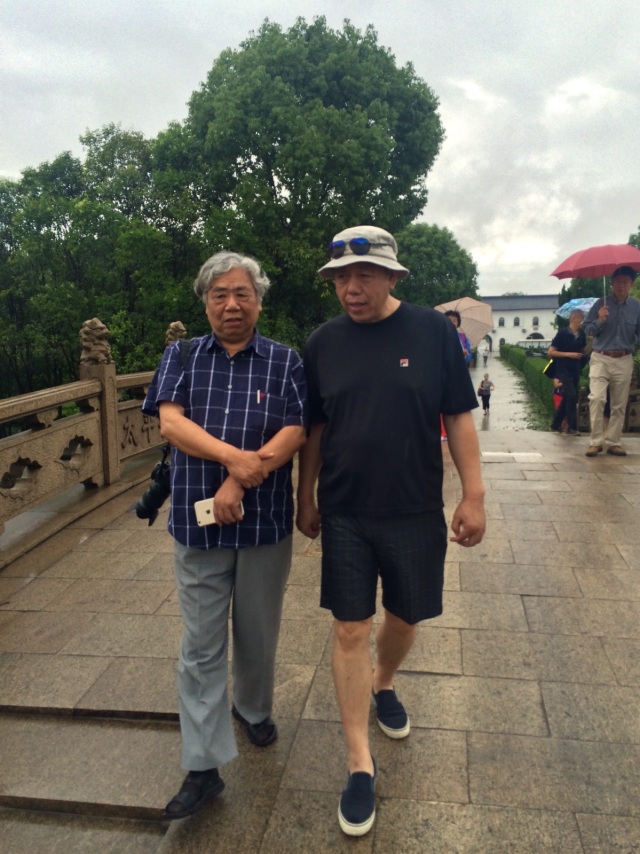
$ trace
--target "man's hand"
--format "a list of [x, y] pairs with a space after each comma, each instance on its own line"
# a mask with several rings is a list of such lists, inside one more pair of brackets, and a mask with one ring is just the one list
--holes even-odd
[[302, 504], [298, 503], [298, 507], [296, 519], [296, 525], [300, 532], [311, 539], [316, 539], [320, 533], [321, 521], [321, 517], [314, 501], [308, 504]]
[[267, 477], [269, 472], [263, 462], [273, 457], [273, 453], [261, 451], [247, 451], [233, 448], [233, 452], [229, 454], [229, 458], [226, 462], [226, 467], [229, 474], [235, 480], [245, 489], [252, 488], [260, 485]]
[[239, 483], [231, 477], [227, 477], [216, 493], [214, 499], [214, 514], [216, 523], [220, 525], [235, 523], [242, 520], [243, 516], [241, 506], [241, 502], [244, 495], [244, 490]]
[[471, 411], [467, 411], [456, 415], [444, 415], [443, 418], [448, 437], [449, 451], [461, 480], [463, 497], [454, 513], [451, 525], [454, 535], [450, 540], [466, 547], [474, 546], [481, 541], [485, 531], [484, 492], [480, 469], [480, 454], [477, 436]]
[[483, 499], [468, 499], [463, 497], [456, 509], [452, 521], [451, 526], [454, 536], [450, 537], [450, 541], [465, 547], [471, 547], [480, 543], [484, 535], [486, 523]]
[[607, 318], [609, 313], [609, 309], [605, 306], [602, 306], [598, 311], [598, 317], [601, 324], [605, 322]]
[[271, 450], [247, 451], [241, 450], [211, 435], [199, 425], [185, 416], [183, 407], [171, 402], [164, 401], [159, 404], [161, 434], [164, 439], [185, 453], [196, 458], [220, 462], [244, 489], [259, 486], [270, 473], [265, 461], [271, 460], [275, 454]]

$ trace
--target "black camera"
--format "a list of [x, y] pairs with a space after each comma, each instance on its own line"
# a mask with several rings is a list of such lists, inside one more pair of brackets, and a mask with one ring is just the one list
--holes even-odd
[[139, 519], [148, 519], [149, 526], [153, 525], [158, 515], [159, 509], [170, 495], [171, 491], [170, 480], [170, 463], [166, 461], [167, 451], [165, 451], [162, 461], [155, 465], [150, 476], [152, 483], [133, 507]]

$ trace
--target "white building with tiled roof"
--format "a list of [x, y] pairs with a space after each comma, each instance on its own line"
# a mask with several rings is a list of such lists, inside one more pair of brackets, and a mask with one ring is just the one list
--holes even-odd
[[537, 340], [550, 342], [557, 330], [555, 313], [558, 307], [558, 294], [544, 295], [512, 296], [479, 296], [481, 301], [492, 306], [493, 328], [487, 337], [490, 341], [492, 350], [496, 351], [502, 343], [515, 345], [528, 339], [532, 343]]

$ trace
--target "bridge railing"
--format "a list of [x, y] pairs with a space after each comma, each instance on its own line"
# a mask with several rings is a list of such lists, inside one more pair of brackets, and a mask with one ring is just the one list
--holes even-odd
[[[9, 434], [0, 440], [0, 549], [5, 525], [8, 521], [79, 484], [88, 489], [98, 489], [118, 483], [127, 460], [163, 444], [157, 419], [143, 415], [141, 405], [154, 372], [117, 375], [106, 339], [109, 330], [95, 318], [83, 325], [81, 336], [83, 353], [80, 364], [80, 381], [11, 398], [0, 400], [0, 425], [10, 426]], [[172, 324], [167, 333], [167, 342], [184, 336], [183, 324]]]

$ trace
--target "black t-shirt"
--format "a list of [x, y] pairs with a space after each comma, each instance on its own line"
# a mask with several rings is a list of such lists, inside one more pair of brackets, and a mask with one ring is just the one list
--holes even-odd
[[311, 423], [326, 422], [322, 444], [322, 462], [318, 490], [319, 509], [322, 514], [400, 515], [437, 510], [442, 507], [442, 459], [440, 435], [440, 413], [457, 414], [479, 406], [454, 326], [441, 312], [403, 302], [391, 316], [377, 323], [357, 323], [344, 314], [321, 325], [310, 337], [305, 348], [304, 360], [309, 384]]
[[[552, 347], [561, 352], [575, 352], [582, 353], [586, 345], [586, 337], [582, 328], [576, 336], [569, 328], [564, 328], [557, 333], [551, 343]], [[554, 359], [555, 371], [555, 377], [559, 379], [563, 377], [569, 378], [578, 381], [582, 367], [582, 361], [560, 357]]]

